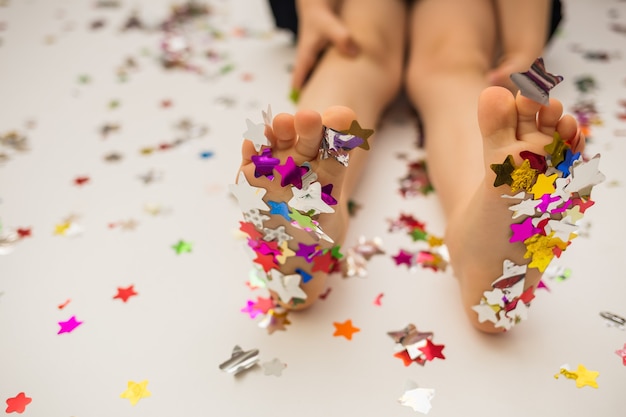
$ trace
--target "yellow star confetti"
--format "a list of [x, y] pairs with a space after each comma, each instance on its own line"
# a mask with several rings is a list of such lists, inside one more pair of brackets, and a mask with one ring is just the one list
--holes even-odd
[[598, 383], [597, 385], [596, 379], [599, 375], [599, 371], [593, 371], [586, 369], [584, 365], [579, 364], [576, 371], [570, 371], [568, 365], [563, 365], [560, 369], [559, 373], [555, 374], [553, 378], [558, 379], [560, 375], [564, 376], [566, 378], [575, 380], [577, 388], [581, 388], [585, 386], [589, 386], [594, 388], [598, 388]]
[[428, 238], [428, 243], [431, 247], [435, 247], [443, 245], [443, 239], [432, 235], [431, 234]]
[[598, 384], [595, 380], [599, 375], [599, 371], [594, 371], [588, 370], [581, 364], [579, 364], [577, 370], [576, 386], [579, 388], [586, 386], [590, 386], [594, 388], [598, 388]]
[[545, 194], [552, 194], [555, 190], [554, 182], [558, 176], [556, 173], [548, 176], [542, 173], [538, 175], [536, 183], [531, 188], [530, 192], [534, 194], [534, 199], [539, 199]]
[[55, 225], [55, 227], [54, 234], [59, 235], [64, 235], [71, 225], [69, 222], [65, 222], [60, 224]]
[[551, 160], [551, 165], [555, 167], [563, 161], [565, 152], [565, 150], [570, 147], [563, 141], [558, 132], [555, 132], [554, 134], [552, 143], [544, 147], [544, 150], [550, 154]]
[[147, 388], [148, 381], [144, 380], [143, 382], [137, 383], [133, 381], [128, 381], [127, 389], [120, 396], [120, 398], [127, 398], [134, 407], [141, 398], [146, 398], [151, 396], [151, 392]]
[[521, 166], [514, 171], [511, 175], [512, 180], [511, 187], [511, 192], [515, 193], [517, 191], [522, 190], [530, 192], [536, 178], [537, 174], [537, 170], [531, 168], [529, 160], [524, 160]]
[[291, 250], [288, 246], [288, 241], [284, 241], [280, 244], [281, 254], [276, 256], [276, 260], [281, 264], [284, 264], [287, 258], [295, 255], [295, 252]]
[[571, 223], [576, 223], [584, 217], [583, 213], [581, 213], [580, 208], [579, 206], [574, 206], [574, 207], [565, 211], [566, 215], [566, 217], [569, 216], [571, 220]]

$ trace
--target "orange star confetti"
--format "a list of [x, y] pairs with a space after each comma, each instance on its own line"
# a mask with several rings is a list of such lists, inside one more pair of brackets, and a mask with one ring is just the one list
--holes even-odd
[[342, 323], [336, 322], [332, 322], [336, 329], [332, 336], [336, 336], [334, 337], [343, 336], [348, 340], [352, 340], [353, 334], [360, 331], [360, 328], [354, 327], [352, 323], [351, 318]]

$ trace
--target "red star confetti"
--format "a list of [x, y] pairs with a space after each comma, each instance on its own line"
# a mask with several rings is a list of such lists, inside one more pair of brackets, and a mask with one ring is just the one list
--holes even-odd
[[444, 345], [437, 345], [432, 342], [433, 332], [419, 332], [414, 324], [409, 324], [404, 329], [397, 331], [391, 331], [387, 333], [396, 343], [395, 347], [396, 351], [394, 356], [402, 360], [405, 366], [409, 366], [414, 362], [420, 365], [424, 365], [427, 361], [431, 361], [436, 358], [446, 359], [442, 352]]
[[381, 302], [382, 298], [384, 295], [385, 294], [381, 293], [377, 295], [373, 303], [377, 306], [381, 306], [382, 304]]
[[5, 411], [7, 414], [12, 413], [21, 413], [25, 412], [26, 406], [32, 402], [32, 398], [26, 396], [24, 392], [20, 392], [16, 397], [10, 398], [6, 400], [7, 407]]
[[30, 227], [28, 228], [17, 228], [17, 230], [16, 231], [19, 237], [20, 238], [31, 237], [32, 235], [32, 231]]
[[408, 163], [408, 171], [407, 175], [399, 180], [400, 184], [400, 194], [405, 198], [414, 197], [418, 195], [426, 195], [435, 191], [428, 176], [426, 162], [423, 160], [418, 160]]
[[352, 340], [353, 334], [360, 331], [360, 329], [353, 326], [351, 319], [349, 319], [342, 323], [338, 322], [332, 322], [335, 327], [335, 331], [332, 335], [336, 337], [343, 336], [348, 340]]
[[120, 287], [117, 288], [117, 294], [112, 298], [115, 299], [119, 299], [126, 303], [130, 297], [138, 295], [138, 294], [134, 289], [134, 285], [131, 285], [126, 288]]
[[445, 357], [442, 352], [445, 346], [443, 345], [437, 345], [433, 343], [430, 339], [426, 339], [426, 346], [417, 347], [424, 354], [426, 361], [431, 361], [436, 358], [445, 359]]
[[77, 327], [83, 323], [83, 322], [76, 320], [76, 316], [72, 316], [71, 318], [66, 321], [62, 321], [58, 322], [60, 329], [57, 334], [69, 333], [71, 332]]

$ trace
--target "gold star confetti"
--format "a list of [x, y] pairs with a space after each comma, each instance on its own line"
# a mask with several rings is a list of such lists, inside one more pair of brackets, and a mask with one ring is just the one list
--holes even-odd
[[511, 187], [511, 192], [516, 192], [520, 190], [528, 191], [529, 192], [533, 185], [537, 174], [537, 170], [531, 168], [529, 160], [524, 160], [521, 166], [514, 171], [511, 175], [512, 180]]

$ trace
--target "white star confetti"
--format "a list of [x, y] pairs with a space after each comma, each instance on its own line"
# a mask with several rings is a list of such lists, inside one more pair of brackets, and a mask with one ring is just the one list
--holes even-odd
[[307, 297], [306, 293], [300, 288], [301, 276], [298, 274], [285, 275], [275, 269], [271, 269], [271, 280], [265, 280], [266, 286], [270, 291], [274, 291], [282, 302], [289, 303], [293, 298], [306, 299]]
[[274, 358], [272, 361], [266, 362], [262, 364], [264, 370], [264, 374], [267, 376], [273, 375], [279, 377], [282, 375], [282, 371], [286, 368], [286, 364], [282, 363], [278, 358]]
[[266, 192], [265, 188], [254, 187], [249, 184], [243, 172], [240, 172], [238, 178], [238, 183], [229, 185], [230, 192], [236, 197], [243, 212], [248, 212], [255, 209], [270, 210], [269, 206], [262, 200]]
[[403, 395], [397, 400], [404, 406], [410, 407], [415, 411], [425, 414], [428, 414], [432, 407], [431, 402], [435, 394], [435, 389], [420, 388], [412, 381], [408, 381]]
[[246, 118], [247, 130], [243, 133], [244, 139], [251, 141], [254, 145], [256, 151], [258, 152], [262, 146], [269, 146], [270, 144], [264, 132], [265, 128], [265, 123], [256, 124], [250, 120]]

